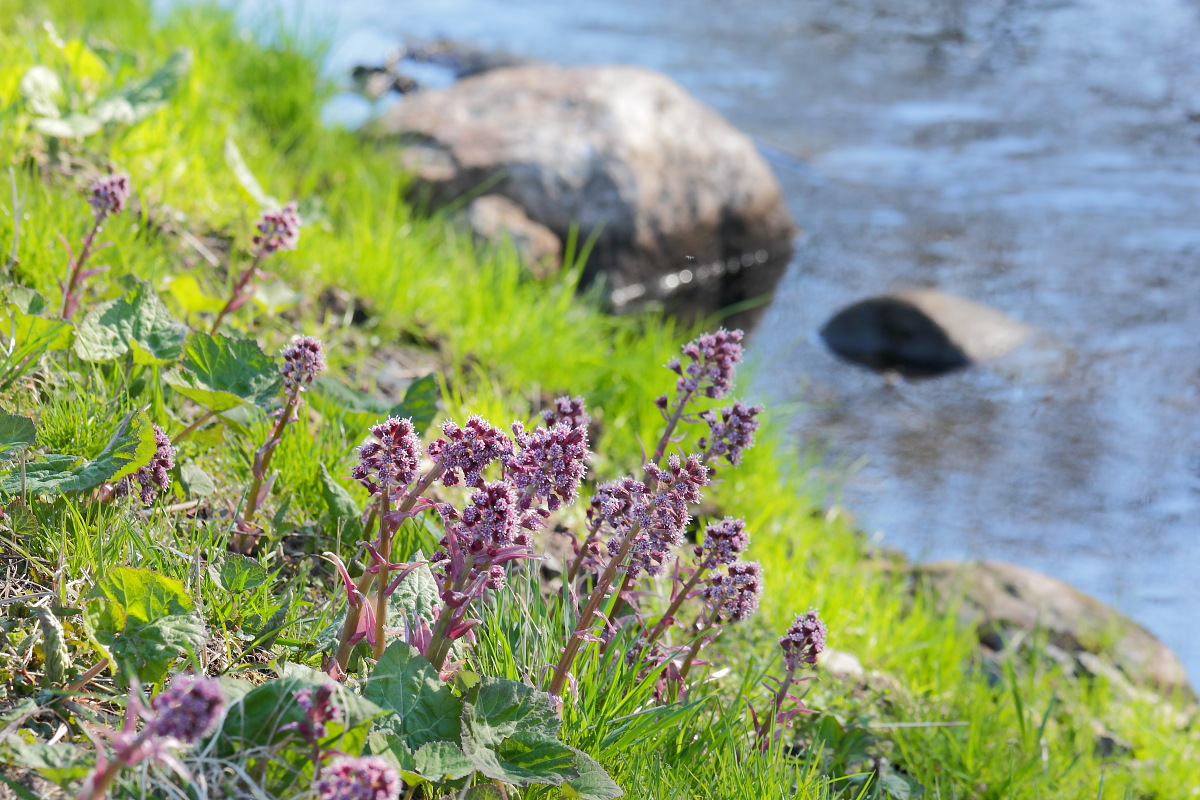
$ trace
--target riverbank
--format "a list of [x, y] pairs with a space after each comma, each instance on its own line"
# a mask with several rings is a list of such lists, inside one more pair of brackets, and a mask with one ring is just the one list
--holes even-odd
[[[129, 171], [142, 203], [136, 227], [112, 231], [111, 264], [153, 283], [178, 313], [187, 315], [189, 275], [211, 280], [234, 239], [245, 236], [257, 198], [249, 174], [257, 175], [262, 194], [298, 199], [307, 224], [302, 246], [276, 274], [284, 286], [257, 307], [248, 332], [275, 347], [300, 326], [329, 342], [331, 371], [375, 390], [374, 370], [400, 359], [439, 371], [442, 413], [458, 420], [475, 411], [495, 420], [526, 418], [548, 398], [566, 392], [587, 397], [606, 453], [626, 454], [593, 466], [607, 478], [633, 465], [639, 442], [653, 441], [661, 421], [651, 400], [670, 380], [661, 368], [688, 335], [651, 317], [608, 317], [574, 291], [575, 271], [542, 280], [531, 278], [509, 252], [483, 250], [439, 219], [422, 218], [400, 200], [406, 178], [394, 172], [395, 153], [364, 148], [355, 136], [322, 127], [318, 107], [332, 90], [320, 76], [316, 49], [282, 34], [267, 48], [242, 33], [228, 15], [210, 8], [180, 8], [159, 24], [140, 4], [112, 4], [83, 21], [66, 8], [6, 13], [0, 39], [3, 151], [18, 155], [12, 166], [21, 219], [19, 245], [10, 202], [0, 225], [0, 240], [17, 248], [12, 277], [53, 297], [64, 265], [57, 234], [74, 230], [83, 203], [64, 164], [21, 120], [20, 77], [40, 58], [52, 58], [81, 83], [148, 74], [180, 47], [191, 48], [192, 69], [164, 108], [133, 125], [97, 134], [81, 150], [88, 160]], [[779, 419], [769, 422], [743, 467], [716, 488], [716, 503], [744, 513], [753, 536], [751, 555], [766, 564], [766, 588], [759, 616], [739, 644], [756, 670], [773, 653], [773, 640], [798, 610], [819, 605], [829, 627], [831, 648], [857, 656], [864, 672], [841, 680], [828, 672], [810, 686], [805, 702], [829, 722], [801, 728], [804, 743], [819, 737], [830, 744], [822, 759], [806, 752], [799, 771], [776, 762], [715, 757], [696, 763], [689, 749], [656, 737], [590, 741], [585, 728], [567, 726], [563, 736], [598, 759], [631, 796], [768, 797], [854, 791], [826, 781], [889, 764], [884, 773], [910, 777], [931, 797], [1179, 797], [1195, 785], [1200, 736], [1192, 713], [1141, 693], [1123, 695], [1102, 676], [1083, 683], [1033, 645], [986, 664], [977, 657], [977, 640], [925, 595], [912, 595], [903, 576], [869, 550], [844, 509], [816, 507], [804, 493], [811, 480], [779, 437]], [[292, 514], [317, 519], [326, 508], [314, 459], [343, 475], [347, 444], [316, 437], [312, 450], [289, 455], [280, 484], [293, 490]], [[733, 742], [749, 730], [740, 687], [716, 681], [710, 702], [681, 710], [681, 728], [702, 731], [709, 722]], [[289, 619], [297, 638], [330, 598], [317, 593]], [[233, 474], [249, 472], [247, 459], [209, 453], [206, 457]], [[854, 728], [867, 753], [838, 732]], [[1122, 745], [1114, 750], [1097, 744], [1105, 737]], [[329, 288], [340, 291], [341, 305], [329, 301]], [[96, 288], [116, 294], [102, 276]]]

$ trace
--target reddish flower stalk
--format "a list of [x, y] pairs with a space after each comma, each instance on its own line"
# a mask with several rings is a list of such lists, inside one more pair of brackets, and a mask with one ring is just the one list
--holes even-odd
[[83, 281], [101, 272], [104, 268], [83, 269], [94, 249], [96, 237], [109, 217], [119, 213], [125, 208], [130, 191], [129, 176], [124, 174], [115, 174], [97, 180], [90, 185], [88, 199], [93, 211], [94, 221], [92, 226], [83, 238], [79, 255], [69, 257], [67, 280], [61, 286], [63, 292], [62, 319], [70, 319], [78, 308], [80, 300], [80, 289]]
[[[782, 730], [797, 715], [812, 712], [805, 707], [801, 699], [789, 693], [793, 685], [807, 679], [795, 677], [796, 672], [807, 666], [816, 666], [818, 656], [825, 648], [827, 630], [816, 609], [810, 609], [806, 614], [798, 615], [792, 625], [779, 641], [786, 670], [785, 676], [773, 692], [769, 714], [761, 722], [755, 712], [751, 709], [756, 734], [760, 747], [765, 750], [782, 734]], [[786, 712], [782, 710], [786, 699], [792, 699], [798, 706]], [[780, 726], [779, 731], [775, 730], [776, 725]]]
[[745, 531], [745, 524], [743, 520], [727, 517], [721, 521], [707, 526], [702, 544], [693, 550], [697, 560], [690, 576], [674, 593], [669, 606], [645, 638], [647, 644], [653, 644], [675, 621], [675, 615], [685, 600], [692, 596], [696, 587], [709, 570], [734, 563], [739, 555], [745, 551], [749, 544], [749, 538]]
[[622, 571], [635, 575], [643, 571], [653, 574], [660, 570], [671, 547], [679, 542], [688, 520], [687, 506], [700, 500], [700, 487], [708, 482], [708, 469], [693, 455], [684, 462], [672, 455], [666, 470], [647, 463], [645, 472], [658, 484], [652, 495], [643, 483], [630, 478], [604, 484], [597, 493], [597, 512], [614, 532], [608, 544], [611, 557], [600, 576], [556, 665], [548, 689], [549, 693], [561, 696], [573, 661], [584, 641], [597, 638], [590, 632], [600, 606], [612, 587], [617, 574]]
[[[96, 768], [87, 778], [77, 796], [78, 800], [102, 800], [123, 770], [149, 759], [160, 760], [186, 777], [187, 771], [174, 753], [177, 748], [197, 742], [214, 728], [224, 708], [225, 701], [218, 682], [210, 678], [182, 675], [175, 678], [170, 686], [152, 700], [150, 709], [146, 709], [134, 689], [128, 698], [124, 723], [121, 730], [102, 732], [113, 744], [114, 758], [109, 762], [102, 751], [98, 755]], [[137, 731], [137, 724], [142, 718], [146, 721], [141, 731]]]
[[250, 298], [249, 287], [254, 278], [262, 276], [260, 266], [265, 257], [280, 250], [294, 250], [297, 245], [300, 231], [300, 221], [294, 201], [280, 210], [265, 212], [256, 225], [258, 232], [253, 239], [256, 249], [253, 262], [239, 277], [229, 298], [216, 317], [210, 332], [216, 334], [226, 316], [246, 303]]
[[319, 340], [308, 336], [296, 336], [283, 351], [284, 364], [282, 369], [285, 403], [277, 418], [274, 428], [260, 448], [256, 451], [251, 471], [252, 480], [231, 541], [233, 551], [245, 553], [253, 550], [259, 534], [252, 521], [271, 490], [271, 482], [268, 478], [270, 464], [274, 453], [281, 441], [286, 426], [296, 419], [296, 411], [302, 399], [302, 395], [318, 373], [325, 369], [323, 347]]

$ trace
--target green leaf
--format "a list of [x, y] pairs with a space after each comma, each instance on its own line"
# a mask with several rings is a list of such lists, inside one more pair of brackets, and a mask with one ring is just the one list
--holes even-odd
[[278, 394], [282, 384], [278, 365], [251, 340], [194, 332], [188, 339], [181, 367], [166, 373], [163, 379], [180, 393], [213, 411], [222, 412], [244, 404], [263, 406]]
[[483, 783], [472, 787], [462, 796], [464, 800], [505, 800], [506, 797], [499, 787], [492, 783]]
[[12, 414], [0, 409], [0, 461], [7, 461], [12, 459], [22, 450], [34, 444], [36, 440], [36, 426], [32, 418]]
[[348, 427], [364, 430], [388, 417], [411, 418], [415, 427], [419, 430], [426, 428], [437, 413], [438, 388], [434, 375], [427, 375], [409, 385], [403, 402], [393, 405], [388, 402], [355, 390], [332, 378], [320, 377], [314, 381], [310, 398], [317, 410], [328, 416], [342, 415]]
[[4, 506], [5, 524], [19, 539], [35, 535], [38, 529], [38, 521], [29, 508], [21, 499], [15, 498]]
[[146, 282], [137, 281], [123, 297], [100, 304], [87, 313], [80, 322], [76, 332], [75, 353], [85, 360], [96, 362], [110, 361], [122, 357], [132, 351], [135, 363], [153, 365], [167, 364], [180, 358], [187, 333], [187, 327], [171, 317], [169, 311]]
[[113, 95], [100, 101], [92, 108], [90, 116], [102, 124], [133, 124], [165, 106], [189, 71], [192, 63], [191, 51], [186, 48], [180, 48], [171, 54], [160, 68], [147, 78], [124, 86]]
[[266, 569], [253, 559], [242, 555], [230, 553], [225, 555], [219, 564], [210, 565], [210, 575], [217, 584], [227, 592], [240, 593], [256, 588], [266, 582], [268, 577]]
[[524, 786], [536, 783], [556, 785], [580, 775], [575, 766], [576, 752], [557, 740], [561, 722], [550, 696], [517, 681], [493, 678], [485, 680], [478, 691], [475, 702], [464, 706], [462, 717], [462, 734], [463, 750], [482, 774], [498, 780]]
[[39, 315], [46, 311], [47, 305], [44, 297], [34, 289], [17, 284], [7, 284], [2, 286], [2, 294], [5, 302], [11, 305], [22, 314]]
[[584, 800], [613, 800], [623, 795], [623, 791], [612, 779], [599, 763], [582, 751], [572, 748], [574, 755], [573, 764], [579, 775], [564, 782], [564, 794], [569, 797], [578, 797]]
[[364, 689], [364, 696], [381, 706], [396, 712], [396, 716], [388, 718], [378, 727], [384, 731], [400, 738], [410, 750], [416, 750], [426, 743], [439, 740], [458, 741], [461, 733], [462, 702], [439, 677], [436, 669], [414, 648], [401, 640], [389, 645], [378, 661]]
[[190, 495], [202, 497], [215, 493], [215, 486], [211, 477], [194, 462], [189, 461], [182, 464], [179, 468], [179, 478], [185, 492]]
[[[72, 332], [75, 327], [70, 323], [62, 320], [44, 318], [23, 310], [17, 304], [13, 303], [0, 310], [0, 334], [11, 339], [13, 347], [31, 352], [37, 350], [53, 351], [66, 349], [70, 345]], [[36, 300], [31, 300], [32, 304], [36, 305]]]
[[412, 755], [416, 772], [432, 782], [441, 782], [460, 779], [469, 775], [476, 770], [476, 766], [457, 743], [443, 740], [436, 740], [423, 745]]
[[186, 273], [172, 277], [166, 290], [179, 304], [186, 314], [199, 313], [218, 313], [225, 304], [225, 300], [210, 295], [205, 292], [198, 279], [194, 275]]
[[440, 393], [436, 377], [431, 373], [415, 380], [408, 386], [403, 402], [392, 409], [391, 416], [410, 417], [418, 431], [424, 431], [436, 416]]
[[[298, 664], [289, 663], [282, 667], [281, 678], [255, 687], [229, 706], [217, 739], [217, 756], [228, 757], [240, 749], [266, 749], [299, 735], [291, 726], [305, 719], [304, 712], [296, 702], [295, 695], [299, 691], [334, 683], [327, 675]], [[327, 725], [328, 733], [321, 743], [323, 747], [337, 749], [349, 755], [361, 754], [371, 722], [386, 712], [375, 704], [336, 683], [332, 701], [340, 708], [339, 722]], [[308, 754], [289, 748], [285, 752], [290, 752], [302, 761]]]
[[[388, 615], [386, 626], [391, 629], [403, 629], [406, 623], [415, 623], [418, 617], [423, 619], [432, 627], [435, 621], [434, 610], [440, 603], [437, 583], [428, 564], [422, 564], [412, 570], [398, 586], [396, 590], [388, 599]], [[419, 551], [413, 555], [412, 561], [422, 561], [424, 557]]]
[[332, 477], [325, 465], [319, 465], [321, 487], [327, 510], [335, 525], [341, 527], [343, 539], [350, 542], [360, 540], [363, 529], [360, 510], [347, 490]]
[[[26, 465], [25, 478], [27, 491], [37, 493], [77, 492], [93, 489], [107, 482], [114, 482], [134, 473], [138, 469], [149, 464], [156, 451], [154, 432], [145, 411], [131, 411], [123, 418], [112, 438], [95, 460], [81, 464], [79, 457], [60, 454], [48, 454], [46, 460]], [[21, 491], [21, 474], [16, 471], [5, 476], [0, 484], [0, 491], [15, 495]]]
[[273, 315], [294, 307], [300, 303], [304, 297], [303, 293], [297, 291], [282, 280], [259, 282], [254, 288], [252, 298], [255, 305], [268, 314]]
[[131, 567], [116, 567], [103, 576], [90, 593], [84, 608], [84, 621], [90, 635], [105, 651], [119, 668], [132, 670], [142, 682], [156, 682], [162, 679], [181, 652], [194, 652], [206, 643], [207, 632], [181, 582], [150, 570]]
[[93, 755], [67, 742], [60, 742], [56, 744], [31, 744], [23, 742], [15, 735], [10, 735], [3, 744], [3, 760], [9, 764], [15, 764], [35, 770], [52, 782], [66, 789], [72, 782], [86, 777], [92, 769], [95, 760]]

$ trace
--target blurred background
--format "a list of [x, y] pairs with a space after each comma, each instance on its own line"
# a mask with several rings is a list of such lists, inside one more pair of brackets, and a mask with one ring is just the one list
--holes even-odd
[[[799, 228], [796, 254], [752, 338], [753, 396], [790, 420], [792, 433], [824, 468], [821, 485], [878, 540], [917, 559], [976, 557], [1008, 560], [1057, 576], [1118, 607], [1157, 633], [1200, 677], [1200, 425], [1200, 59], [1200, 4], [1189, 0], [791, 0], [609, 0], [587, 3], [552, 0], [386, 0], [288, 2], [284, 17], [317, 20], [332, 42], [327, 69], [339, 79], [358, 65], [381, 65], [403, 44], [445, 36], [482, 49], [564, 64], [624, 62], [662, 70], [754, 138], [779, 178]], [[839, 309], [868, 297], [923, 286], [986, 304], [1031, 327], [1031, 340], [1004, 358], [932, 379], [912, 380], [879, 374], [832, 356], [818, 332]], [[357, 125], [399, 98], [391, 93], [374, 102], [347, 91], [325, 109], [331, 124]], [[405, 69], [426, 88], [449, 83], [453, 73], [427, 64], [408, 64]]]

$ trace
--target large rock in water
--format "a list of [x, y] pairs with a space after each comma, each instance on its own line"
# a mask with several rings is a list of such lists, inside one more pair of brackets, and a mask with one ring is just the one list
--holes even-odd
[[959, 612], [962, 624], [977, 624], [981, 640], [994, 649], [1002, 649], [1014, 630], [1041, 630], [1049, 636], [1049, 643], [1070, 653], [1085, 665], [1089, 659], [1078, 657], [1093, 653], [1120, 670], [1130, 681], [1168, 693], [1178, 690], [1192, 695], [1185, 668], [1176, 655], [1149, 631], [1114, 609], [1078, 589], [1045, 574], [1002, 561], [961, 562], [942, 561], [917, 566], [914, 573], [944, 599], [963, 597]]
[[598, 237], [584, 276], [586, 281], [607, 275], [615, 307], [661, 299], [672, 311], [712, 311], [769, 294], [790, 259], [795, 229], [776, 179], [750, 139], [662, 74], [631, 66], [562, 67], [540, 64], [493, 70], [442, 89], [421, 92], [402, 99], [379, 120], [372, 132], [405, 140], [404, 163], [436, 205], [478, 192], [499, 194], [518, 204], [529, 218], [565, 240], [576, 223], [583, 238], [598, 230]]
[[1029, 326], [985, 305], [931, 289], [914, 289], [860, 301], [838, 312], [821, 330], [821, 335], [829, 348], [845, 359], [879, 370], [892, 370], [915, 377], [940, 375], [975, 363], [990, 361], [1006, 355], [1028, 340], [1033, 332]]

